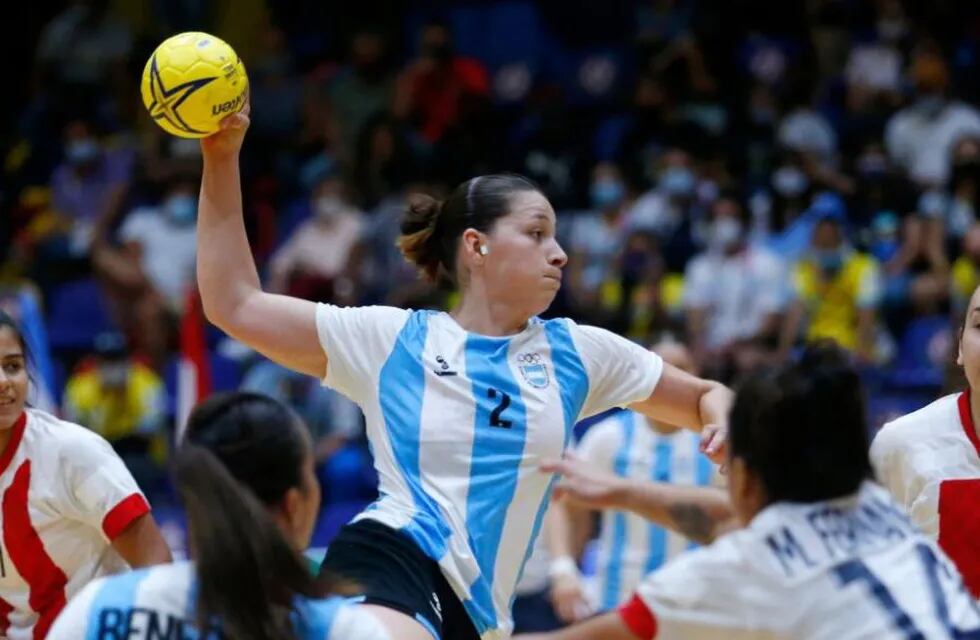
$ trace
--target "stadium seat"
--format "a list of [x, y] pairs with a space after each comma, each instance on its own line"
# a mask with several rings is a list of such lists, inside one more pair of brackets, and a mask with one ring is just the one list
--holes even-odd
[[107, 306], [101, 290], [96, 280], [89, 278], [67, 282], [52, 289], [49, 301], [47, 323], [50, 347], [54, 350], [89, 350], [96, 335], [114, 328], [108, 313]]
[[938, 390], [944, 378], [944, 367], [950, 352], [951, 332], [948, 317], [937, 315], [914, 319], [910, 322], [899, 342], [897, 356], [886, 384], [891, 390]]

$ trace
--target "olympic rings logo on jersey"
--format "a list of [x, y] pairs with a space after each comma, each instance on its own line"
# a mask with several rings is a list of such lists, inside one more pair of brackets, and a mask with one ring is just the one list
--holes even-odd
[[546, 388], [549, 383], [548, 368], [543, 364], [541, 355], [535, 352], [528, 353], [521, 353], [517, 355], [518, 368], [527, 383], [535, 388], [542, 389]]

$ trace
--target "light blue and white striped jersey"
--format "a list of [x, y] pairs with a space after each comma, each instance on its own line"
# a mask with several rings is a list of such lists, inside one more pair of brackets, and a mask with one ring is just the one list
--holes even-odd
[[319, 304], [317, 315], [319, 337], [328, 359], [325, 383], [352, 398], [362, 407], [379, 477], [380, 499], [358, 517], [372, 519], [405, 532], [424, 552], [438, 563], [484, 640], [509, 637], [512, 626], [510, 610], [517, 581], [542, 523], [554, 476], [538, 471], [542, 459], [559, 457], [569, 443], [573, 425], [581, 418], [648, 398], [658, 381], [664, 365], [657, 355], [605, 330], [578, 325], [568, 320], [531, 320], [523, 331], [510, 337], [488, 337], [466, 332], [447, 313], [379, 307], [341, 308]]
[[[643, 481], [664, 482], [683, 485], [711, 485], [714, 475], [714, 464], [699, 451], [700, 437], [685, 429], [666, 435], [654, 431], [644, 416], [632, 411], [621, 411], [594, 425], [586, 432], [577, 448], [578, 456], [598, 467], [622, 477]], [[683, 551], [696, 546], [681, 535], [658, 526], [639, 516], [625, 511], [606, 510], [602, 516], [596, 572], [596, 607], [600, 610], [609, 610], [623, 603], [633, 594], [643, 577]]]
[[[196, 585], [195, 569], [193, 562], [179, 562], [173, 564], [161, 565], [98, 579], [88, 584], [64, 609], [47, 636], [47, 640], [112, 640], [125, 638], [131, 640], [218, 640], [218, 634], [200, 636], [193, 623]], [[367, 610], [340, 597], [318, 600], [298, 599], [296, 605], [295, 628], [298, 640], [390, 640], [390, 636], [378, 620]]]

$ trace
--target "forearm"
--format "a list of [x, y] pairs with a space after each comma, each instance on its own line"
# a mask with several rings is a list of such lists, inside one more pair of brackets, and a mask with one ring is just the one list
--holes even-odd
[[857, 327], [858, 347], [859, 353], [868, 357], [872, 357], [874, 353], [875, 335], [875, 318], [873, 309], [863, 309], [858, 312], [858, 323]]
[[197, 266], [197, 277], [205, 313], [210, 320], [219, 326], [225, 325], [245, 299], [252, 293], [260, 289], [260, 281], [248, 241], [243, 219], [240, 177], [237, 155], [214, 158], [205, 157], [199, 206]]
[[658, 525], [677, 532], [695, 542], [707, 545], [726, 529], [733, 516], [731, 505], [725, 492], [719, 488], [670, 485], [671, 484], [623, 482], [622, 487], [616, 499], [617, 507], [636, 514]]
[[734, 400], [734, 393], [727, 387], [718, 382], [710, 381], [706, 390], [701, 396], [699, 402], [699, 410], [701, 426], [715, 424], [726, 424], [728, 420], [728, 415]]

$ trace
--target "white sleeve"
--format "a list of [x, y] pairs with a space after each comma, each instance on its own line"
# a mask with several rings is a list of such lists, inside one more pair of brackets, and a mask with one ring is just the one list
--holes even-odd
[[618, 415], [597, 423], [588, 429], [576, 447], [576, 455], [583, 460], [606, 471], [612, 471], [616, 453], [621, 444], [622, 440], [620, 436], [621, 430], [617, 428]]
[[880, 271], [876, 263], [872, 263], [865, 271], [862, 275], [859, 284], [856, 303], [859, 308], [866, 309], [872, 307], [876, 307], [880, 302], [882, 295], [882, 288]]
[[730, 640], [769, 637], [765, 630], [768, 613], [777, 605], [765, 585], [749, 584], [754, 576], [749, 563], [744, 560], [732, 540], [722, 539], [715, 543], [683, 554], [659, 570], [647, 576], [638, 587], [636, 595], [655, 620], [658, 640], [678, 640], [690, 638], [701, 640]]
[[572, 336], [588, 377], [589, 391], [579, 417], [584, 418], [614, 407], [623, 407], [647, 399], [653, 391], [663, 371], [663, 362], [658, 355], [624, 338], [604, 329], [588, 326], [580, 326], [569, 322]]
[[103, 438], [91, 432], [70, 438], [62, 445], [61, 466], [63, 473], [65, 499], [62, 506], [67, 516], [84, 523], [102, 532], [108, 541], [112, 541], [137, 519], [150, 511], [149, 505], [131, 474], [117, 454]]
[[91, 613], [90, 609], [95, 598], [106, 578], [100, 578], [89, 583], [69, 601], [56, 620], [46, 636], [46, 640], [82, 640], [88, 637], [87, 629]]
[[118, 238], [124, 242], [141, 242], [145, 240], [146, 224], [147, 219], [145, 213], [140, 210], [135, 210], [128, 215], [124, 221], [118, 233]]
[[390, 636], [380, 621], [366, 609], [356, 605], [349, 605], [343, 607], [337, 614], [326, 640], [390, 640]]
[[328, 362], [324, 385], [336, 389], [356, 402], [361, 403], [365, 400], [368, 390], [376, 387], [380, 370], [392, 350], [399, 332], [409, 318], [410, 312], [398, 308], [379, 306], [355, 307], [340, 307], [321, 303], [317, 305], [316, 320], [319, 340]]

